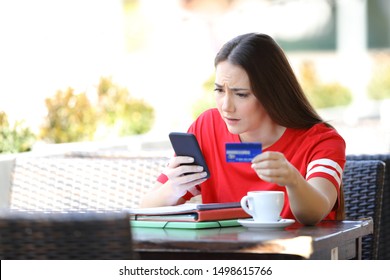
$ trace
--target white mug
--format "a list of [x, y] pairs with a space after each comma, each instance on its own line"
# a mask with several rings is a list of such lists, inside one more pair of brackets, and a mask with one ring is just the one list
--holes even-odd
[[283, 208], [284, 204], [284, 192], [280, 191], [250, 191], [241, 200], [241, 206], [245, 212], [252, 216], [255, 222], [277, 222], [280, 218], [280, 214]]

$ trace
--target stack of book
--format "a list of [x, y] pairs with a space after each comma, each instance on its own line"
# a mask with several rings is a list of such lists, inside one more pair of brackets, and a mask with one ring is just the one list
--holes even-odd
[[195, 229], [234, 226], [240, 226], [236, 219], [247, 218], [251, 217], [241, 208], [239, 201], [233, 203], [220, 203], [198, 204], [188, 203], [180, 205], [174, 206], [157, 207], [149, 208], [130, 209], [132, 227], [149, 227], [172, 228]]

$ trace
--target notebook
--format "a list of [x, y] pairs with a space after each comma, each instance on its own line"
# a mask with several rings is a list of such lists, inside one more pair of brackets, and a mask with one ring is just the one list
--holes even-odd
[[200, 229], [215, 228], [228, 227], [241, 226], [237, 221], [237, 219], [231, 219], [229, 220], [210, 221], [200, 222], [187, 222], [165, 221], [147, 221], [131, 220], [131, 226], [134, 227], [158, 228], [171, 229]]
[[209, 222], [225, 220], [230, 220], [242, 218], [248, 218], [249, 216], [241, 207], [239, 203], [222, 203], [200, 204], [188, 204], [190, 203], [174, 206], [158, 207], [150, 208], [130, 209], [131, 217], [132, 220], [141, 221], [183, 222]]

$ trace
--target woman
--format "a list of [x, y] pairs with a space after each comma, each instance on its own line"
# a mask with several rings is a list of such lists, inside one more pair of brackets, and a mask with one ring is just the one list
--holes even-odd
[[[206, 111], [192, 124], [188, 131], [196, 135], [210, 170], [211, 176], [207, 181], [201, 167], [194, 165], [181, 165], [191, 163], [194, 159], [187, 157], [173, 157], [168, 166], [160, 176], [153, 191], [146, 195], [141, 203], [141, 207], [147, 207], [180, 204], [201, 192], [203, 203], [239, 201], [250, 190], [283, 190], [287, 197], [282, 214], [282, 218], [294, 218], [304, 224], [313, 225], [324, 219], [335, 219], [335, 211], [338, 206], [342, 174], [345, 162], [345, 143], [341, 136], [317, 114], [306, 98], [283, 51], [270, 36], [252, 33], [236, 37], [224, 45], [215, 58], [216, 75], [215, 90], [217, 108]], [[226, 163], [225, 158], [225, 145], [229, 142], [262, 142], [263, 152], [254, 158], [252, 163]]]

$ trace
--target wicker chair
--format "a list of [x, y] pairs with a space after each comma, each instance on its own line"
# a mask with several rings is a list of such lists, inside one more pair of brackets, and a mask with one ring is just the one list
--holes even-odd
[[48, 214], [38, 213], [12, 212], [2, 212], [0, 215], [0, 259], [5, 260], [11, 260], [22, 259], [30, 260], [43, 259], [82, 260], [87, 259], [91, 260], [126, 259], [134, 259], [135, 256], [132, 249], [132, 245], [131, 232], [128, 214], [116, 212], [117, 213], [52, 213]]
[[383, 161], [386, 165], [385, 174], [383, 194], [383, 198], [381, 220], [381, 227], [380, 231], [379, 238], [378, 259], [385, 260], [390, 260], [390, 154], [367, 154], [365, 155], [347, 155], [347, 160], [379, 160]]
[[117, 157], [113, 158], [107, 157], [82, 157], [70, 156], [68, 157], [32, 157], [16, 158], [14, 167], [10, 197], [10, 210], [43, 211], [47, 212], [58, 211], [64, 212], [69, 211], [80, 211], [93, 210], [116, 211], [138, 206], [140, 198], [153, 186], [157, 177], [167, 163], [167, 157]]
[[344, 205], [345, 209], [345, 215], [346, 219], [358, 219], [371, 217], [374, 222], [374, 233], [362, 238], [362, 259], [378, 259], [378, 251], [379, 237], [381, 229], [381, 219], [382, 199], [384, 179], [384, 172], [385, 166], [383, 162], [375, 160], [369, 161], [361, 161], [347, 160], [345, 167], [343, 178]]

